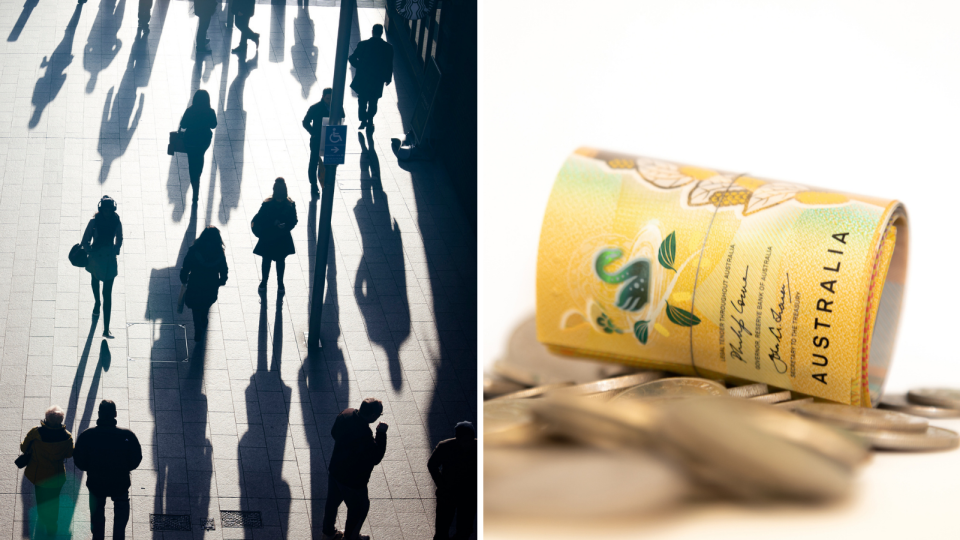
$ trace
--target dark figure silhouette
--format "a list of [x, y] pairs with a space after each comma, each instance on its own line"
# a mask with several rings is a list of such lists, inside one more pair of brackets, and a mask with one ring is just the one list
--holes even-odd
[[130, 515], [130, 472], [138, 467], [142, 459], [141, 446], [135, 434], [130, 430], [117, 427], [117, 408], [112, 400], [104, 400], [99, 404], [97, 426], [86, 430], [78, 437], [73, 457], [75, 466], [79, 469], [87, 472], [86, 485], [89, 491], [89, 500], [91, 515], [91, 529], [94, 540], [102, 540], [105, 536], [105, 509], [107, 496], [114, 501], [113, 540], [121, 540], [125, 538], [125, 529]]
[[198, 27], [196, 37], [196, 52], [198, 57], [213, 52], [208, 48], [209, 41], [206, 37], [207, 31], [211, 18], [216, 10], [218, 4], [218, 0], [194, 0], [194, 13], [198, 18]]
[[369, 540], [369, 536], [358, 534], [370, 508], [367, 486], [373, 468], [382, 461], [386, 450], [388, 424], [378, 423], [375, 437], [368, 426], [382, 415], [383, 403], [374, 398], [366, 398], [358, 409], [347, 408], [337, 417], [331, 430], [331, 434], [335, 442], [329, 466], [329, 477], [321, 540], [331, 540], [342, 533], [334, 528], [338, 509], [341, 501], [347, 504], [347, 518], [342, 538], [352, 540]]
[[123, 239], [122, 224], [116, 212], [117, 204], [110, 196], [103, 196], [98, 206], [98, 211], [88, 223], [80, 243], [89, 255], [86, 269], [91, 275], [91, 285], [95, 301], [93, 312], [95, 315], [100, 313], [101, 304], [100, 293], [100, 283], [103, 282], [103, 299], [104, 319], [103, 338], [114, 338], [109, 329], [112, 305], [112, 287], [118, 272], [117, 257], [121, 250]]
[[31, 454], [30, 460], [23, 474], [35, 487], [38, 516], [38, 529], [50, 537], [57, 535], [57, 523], [59, 516], [59, 498], [61, 490], [67, 480], [64, 460], [71, 457], [74, 451], [72, 435], [63, 424], [65, 413], [59, 406], [53, 405], [45, 412], [45, 418], [38, 427], [32, 428], [27, 434], [20, 446], [22, 452]]
[[187, 151], [190, 180], [193, 188], [193, 201], [197, 201], [199, 194], [199, 183], [204, 164], [204, 155], [212, 141], [212, 130], [216, 128], [218, 123], [215, 111], [210, 106], [210, 96], [206, 90], [197, 90], [193, 98], [192, 104], [184, 113], [179, 125], [180, 130], [184, 130], [183, 137]]
[[321, 100], [309, 108], [303, 120], [302, 125], [310, 134], [310, 156], [308, 168], [308, 176], [311, 186], [311, 191], [314, 196], [319, 194], [317, 183], [319, 178], [320, 186], [324, 187], [325, 169], [320, 154], [322, 143], [322, 120], [330, 114], [330, 105], [332, 97], [332, 88], [324, 88]]
[[39, 67], [46, 68], [44, 75], [38, 79], [32, 97], [32, 103], [35, 109], [29, 121], [28, 126], [31, 130], [38, 125], [45, 107], [54, 100], [66, 81], [66, 70], [73, 60], [72, 50], [75, 33], [83, 6], [78, 5], [66, 27], [64, 36], [49, 58], [44, 56]]
[[183, 303], [192, 310], [195, 332], [194, 341], [201, 341], [205, 336], [208, 320], [209, 308], [217, 301], [219, 288], [227, 283], [228, 269], [225, 256], [225, 249], [219, 229], [213, 226], [207, 226], [188, 251], [180, 271], [180, 282], [188, 286]]
[[153, 0], [139, 0], [138, 13], [138, 36], [140, 31], [144, 34], [149, 33], [149, 24], [151, 16], [151, 12], [153, 5]]
[[436, 493], [437, 499], [435, 540], [448, 540], [450, 527], [456, 514], [456, 539], [469, 539], [472, 533], [477, 511], [477, 443], [475, 430], [470, 422], [463, 421], [455, 426], [455, 438], [442, 441], [437, 445], [428, 462], [428, 469], [437, 487]]
[[231, 51], [240, 54], [245, 53], [247, 48], [247, 41], [253, 41], [259, 50], [259, 40], [260, 34], [252, 31], [249, 26], [249, 22], [255, 12], [256, 0], [232, 0], [231, 4], [234, 15], [234, 23], [236, 27], [241, 32], [239, 45]]
[[23, 9], [10, 34], [7, 39], [8, 42], [16, 41], [29, 18], [33, 10], [38, 4], [39, 0], [27, 0], [24, 4]]
[[251, 222], [251, 226], [255, 235], [259, 238], [253, 252], [262, 257], [262, 278], [258, 290], [261, 295], [265, 294], [271, 266], [271, 261], [276, 261], [278, 288], [278, 296], [282, 296], [285, 291], [283, 280], [285, 268], [285, 258], [289, 255], [296, 253], [290, 230], [294, 228], [298, 222], [296, 209], [294, 201], [288, 197], [287, 187], [283, 178], [277, 178], [273, 187], [273, 195], [263, 202], [260, 209]]
[[393, 74], [393, 47], [382, 39], [383, 27], [378, 24], [373, 26], [373, 38], [359, 42], [349, 58], [350, 63], [357, 70], [350, 87], [357, 93], [359, 107], [358, 118], [362, 121], [358, 129], [362, 129], [373, 125], [372, 120], [377, 111], [377, 102], [382, 97], [383, 85], [390, 84]]

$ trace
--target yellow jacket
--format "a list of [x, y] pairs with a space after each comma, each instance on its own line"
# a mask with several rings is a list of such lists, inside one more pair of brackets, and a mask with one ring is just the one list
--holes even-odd
[[46, 485], [58, 483], [62, 484], [65, 480], [65, 471], [64, 460], [72, 457], [74, 448], [72, 434], [62, 426], [51, 427], [42, 422], [41, 425], [30, 430], [21, 445], [21, 451], [33, 453], [24, 473], [27, 479], [35, 485], [42, 484]]

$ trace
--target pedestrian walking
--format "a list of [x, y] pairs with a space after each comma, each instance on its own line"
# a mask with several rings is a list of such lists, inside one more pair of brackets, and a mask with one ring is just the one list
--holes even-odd
[[278, 288], [278, 296], [282, 296], [285, 291], [283, 280], [286, 256], [296, 253], [290, 230], [294, 228], [298, 222], [295, 204], [288, 196], [287, 187], [283, 178], [277, 178], [274, 183], [272, 196], [264, 201], [251, 223], [254, 234], [259, 238], [253, 252], [262, 257], [262, 279], [258, 289], [259, 295], [264, 295], [271, 267], [271, 261], [276, 261]]
[[219, 288], [227, 283], [228, 269], [225, 256], [225, 249], [219, 229], [214, 226], [207, 226], [186, 253], [180, 273], [180, 281], [187, 286], [183, 303], [192, 310], [195, 332], [194, 341], [200, 341], [205, 337], [210, 307], [217, 301]]
[[373, 118], [377, 111], [377, 102], [382, 97], [383, 85], [389, 85], [392, 79], [393, 71], [393, 47], [382, 39], [383, 25], [377, 24], [372, 29], [373, 37], [359, 42], [349, 60], [356, 70], [351, 87], [357, 94], [359, 107], [358, 118], [362, 121], [358, 129], [373, 128]]
[[[375, 398], [366, 398], [358, 409], [346, 408], [336, 419], [331, 431], [335, 443], [329, 466], [328, 489], [322, 528], [322, 540], [332, 540], [342, 534], [343, 540], [369, 540], [369, 536], [359, 534], [370, 507], [367, 485], [373, 468], [380, 463], [385, 455], [388, 424], [378, 423], [375, 437], [369, 426], [382, 415], [383, 403]], [[347, 518], [343, 534], [334, 527], [340, 502], [345, 502], [347, 506]]]
[[207, 91], [202, 89], [195, 92], [191, 106], [186, 109], [180, 121], [179, 128], [184, 131], [183, 139], [187, 155], [190, 180], [193, 190], [193, 202], [198, 201], [199, 191], [199, 183], [204, 164], [204, 156], [212, 141], [212, 130], [216, 128], [218, 123], [215, 111], [210, 107], [210, 97]]
[[476, 432], [472, 423], [464, 421], [455, 425], [455, 438], [444, 440], [439, 443], [429, 459], [427, 466], [437, 488], [436, 492], [437, 502], [434, 540], [448, 540], [450, 527], [456, 515], [456, 540], [467, 540], [473, 532], [477, 511], [477, 447]]
[[138, 36], [140, 31], [145, 34], [149, 33], [149, 24], [151, 17], [151, 12], [153, 5], [153, 0], [139, 0], [138, 11]]
[[73, 457], [77, 468], [87, 473], [86, 485], [89, 491], [89, 499], [91, 518], [91, 529], [94, 540], [103, 540], [105, 536], [105, 516], [106, 498], [112, 498], [114, 505], [113, 540], [121, 540], [125, 538], [125, 529], [130, 515], [130, 504], [129, 489], [131, 485], [130, 472], [138, 467], [142, 459], [142, 450], [136, 435], [128, 429], [117, 427], [117, 411], [115, 403], [110, 400], [104, 400], [99, 404], [97, 426], [84, 431], [77, 439]]
[[247, 41], [253, 41], [258, 49], [260, 34], [252, 31], [249, 26], [249, 22], [255, 12], [256, 0], [233, 0], [231, 4], [234, 14], [234, 25], [241, 31], [240, 42], [238, 46], [231, 51], [234, 53], [245, 53], [247, 48]]
[[324, 187], [325, 169], [320, 154], [320, 150], [323, 143], [322, 138], [322, 119], [330, 116], [330, 105], [332, 98], [332, 88], [324, 88], [321, 100], [309, 108], [302, 122], [304, 128], [310, 135], [310, 156], [308, 168], [308, 176], [311, 186], [311, 193], [315, 196], [319, 195], [317, 184], [319, 176], [320, 187]]
[[59, 516], [59, 496], [66, 479], [64, 460], [73, 456], [74, 450], [72, 435], [64, 426], [64, 411], [56, 404], [46, 410], [44, 419], [38, 427], [34, 427], [29, 431], [21, 444], [21, 452], [30, 454], [30, 460], [24, 472], [25, 476], [35, 487], [38, 521], [38, 530], [51, 537], [57, 534], [57, 524]]
[[218, 0], [194, 0], [194, 13], [198, 18], [198, 26], [196, 36], [196, 52], [198, 57], [208, 54], [212, 52], [208, 47], [209, 41], [206, 36], [210, 21], [216, 9], [219, 2]]
[[86, 269], [91, 275], [91, 285], [95, 301], [93, 315], [99, 315], [101, 307], [101, 282], [103, 291], [103, 307], [104, 323], [102, 336], [106, 338], [114, 338], [109, 328], [112, 308], [112, 291], [114, 280], [118, 274], [117, 256], [119, 255], [123, 241], [122, 224], [118, 215], [116, 201], [105, 194], [98, 204], [98, 211], [88, 223], [80, 244], [88, 254]]

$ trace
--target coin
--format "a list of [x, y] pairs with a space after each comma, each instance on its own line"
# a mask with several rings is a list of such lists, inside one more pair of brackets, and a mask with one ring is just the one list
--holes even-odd
[[669, 400], [701, 396], [727, 396], [727, 390], [722, 384], [706, 379], [690, 377], [675, 377], [650, 382], [631, 388], [621, 393], [612, 399], [610, 403], [620, 404], [631, 401], [656, 399], [661, 400], [665, 399]]
[[595, 381], [560, 389], [556, 392], [566, 395], [584, 395], [615, 391], [651, 382], [664, 377], [666, 373], [659, 371], [645, 371], [627, 375]]
[[878, 449], [902, 451], [924, 451], [943, 450], [955, 448], [960, 444], [960, 436], [955, 432], [945, 429], [931, 426], [924, 432], [917, 433], [911, 432], [880, 430], [854, 430], [853, 433], [867, 441], [871, 446]]
[[502, 395], [523, 390], [525, 386], [495, 375], [484, 373], [483, 378], [483, 392], [485, 400]]
[[924, 432], [928, 426], [928, 420], [898, 412], [857, 407], [847, 405], [824, 403], [808, 403], [797, 407], [796, 412], [842, 427], [852, 429], [882, 429], [912, 432]]
[[879, 406], [880, 408], [892, 410], [927, 418], [955, 418], [960, 417], [960, 410], [956, 409], [938, 407], [926, 405], [920, 405], [909, 401], [906, 395], [899, 394], [897, 395], [884, 395]]
[[531, 411], [537, 423], [547, 433], [593, 446], [605, 448], [636, 448], [649, 446], [657, 428], [657, 422], [661, 415], [656, 408], [642, 402], [630, 402], [626, 406], [612, 407], [605, 403], [579, 397], [558, 395], [537, 400], [531, 400], [532, 406]]
[[500, 396], [487, 401], [525, 399], [539, 397], [553, 391], [566, 387], [570, 387], [572, 383], [568, 382], [563, 383], [558, 383], [539, 386]]
[[781, 391], [752, 397], [748, 400], [764, 403], [773, 404], [790, 400], [791, 396], [790, 391]]
[[493, 370], [496, 374], [526, 386], [534, 386], [564, 382], [584, 383], [634, 371], [629, 366], [563, 355], [552, 352], [544, 345], [538, 341], [535, 316], [531, 316], [518, 325], [509, 339], [506, 354], [494, 363]]
[[533, 419], [530, 411], [533, 400], [515, 399], [496, 399], [483, 402], [483, 434], [486, 435], [518, 427], [528, 423]]
[[812, 403], [814, 402], [813, 398], [807, 397], [809, 398], [804, 398], [776, 403], [772, 405], [778, 408], [790, 411], [796, 409], [797, 407], [807, 403]]
[[731, 397], [746, 398], [750, 398], [756, 396], [763, 395], [768, 393], [768, 385], [762, 383], [750, 384], [726, 389]]
[[960, 390], [956, 389], [942, 388], [922, 388], [908, 391], [908, 398], [911, 402], [923, 405], [927, 405], [944, 408], [956, 409], [960, 409]]

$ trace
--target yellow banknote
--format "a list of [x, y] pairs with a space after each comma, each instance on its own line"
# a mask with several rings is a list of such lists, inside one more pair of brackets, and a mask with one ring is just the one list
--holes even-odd
[[904, 290], [908, 249], [907, 218], [903, 205], [897, 201], [857, 195], [636, 156], [581, 148], [566, 161], [555, 183], [544, 219], [538, 254], [537, 289], [537, 337], [554, 350], [713, 378], [760, 382], [841, 403], [868, 406], [878, 403], [890, 363]]

